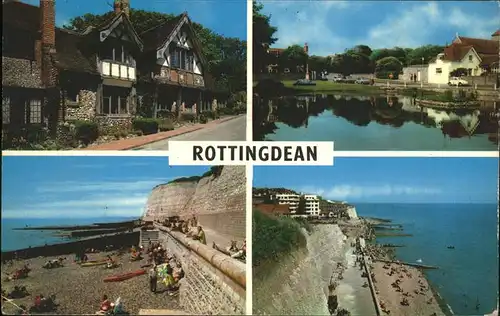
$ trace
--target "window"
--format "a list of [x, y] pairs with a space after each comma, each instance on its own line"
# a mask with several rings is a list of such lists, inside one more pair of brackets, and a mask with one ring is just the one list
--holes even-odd
[[103, 100], [100, 113], [102, 114], [115, 115], [125, 115], [129, 113], [129, 89], [125, 88], [122, 88], [106, 86], [103, 89]]
[[79, 90], [74, 88], [68, 88], [66, 91], [66, 95], [65, 99], [68, 101], [76, 103], [80, 102], [79, 101]]
[[29, 101], [29, 122], [32, 124], [41, 124], [42, 122], [42, 109], [41, 100], [39, 99], [33, 99]]
[[467, 70], [467, 74], [468, 76], [472, 76], [472, 69], [470, 68], [468, 69]]
[[3, 124], [9, 124], [10, 122], [10, 98], [8, 97], [2, 97], [2, 120]]
[[117, 43], [111, 43], [109, 44], [104, 46], [101, 53], [101, 59], [106, 60], [112, 60], [121, 63], [130, 64], [132, 61], [131, 56], [129, 52], [124, 45]]
[[192, 72], [194, 71], [194, 55], [192, 51], [177, 47], [176, 47], [171, 50], [170, 55], [170, 64], [172, 68], [177, 68]]
[[470, 55], [467, 57], [469, 58], [469, 62], [472, 62], [473, 61], [473, 57], [474, 56]]
[[436, 74], [441, 74], [442, 72], [442, 68], [436, 68]]

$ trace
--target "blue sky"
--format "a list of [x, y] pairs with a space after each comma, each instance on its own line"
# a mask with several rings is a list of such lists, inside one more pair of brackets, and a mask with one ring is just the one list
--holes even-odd
[[[186, 10], [192, 21], [199, 23], [215, 32], [225, 36], [246, 39], [246, 31], [247, 5], [245, 0], [130, 0], [131, 7], [137, 9], [142, 9], [148, 11], [154, 11], [172, 14], [180, 14]], [[72, 18], [87, 13], [98, 14], [102, 14], [112, 10], [113, 0], [90, 0], [86, 1], [76, 0], [56, 0], [56, 23], [61, 26]], [[21, 0], [24, 2], [38, 6], [40, 0]]]
[[10, 156], [2, 158], [2, 217], [9, 218], [45, 218], [64, 217], [141, 216], [148, 197], [153, 187], [176, 178], [204, 174], [210, 167], [200, 166], [168, 166], [168, 158], [156, 157], [109, 157], [33, 156], [17, 157]]
[[368, 45], [372, 48], [395, 47], [415, 47], [427, 44], [444, 45], [451, 42], [456, 34], [470, 37], [489, 38], [499, 28], [500, 12], [499, 2], [493, 1], [341, 1], [303, 1], [297, 0], [291, 1], [275, 0], [273, 1], [261, 1], [264, 6], [264, 13], [272, 15], [271, 24], [278, 27], [276, 35], [279, 40], [273, 47], [286, 47], [293, 44], [303, 45], [306, 41], [309, 45], [310, 54], [325, 56], [337, 53], [342, 53], [345, 49], [360, 44]]
[[339, 200], [356, 203], [497, 203], [498, 158], [336, 158], [332, 167], [254, 167], [253, 176], [253, 186], [258, 187], [283, 187], [311, 194], [318, 194], [328, 199]]

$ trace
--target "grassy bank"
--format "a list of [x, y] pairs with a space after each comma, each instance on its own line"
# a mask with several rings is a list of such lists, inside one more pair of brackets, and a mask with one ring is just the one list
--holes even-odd
[[282, 255], [288, 253], [297, 248], [306, 245], [306, 241], [305, 237], [302, 233], [301, 228], [308, 228], [305, 223], [290, 218], [282, 217], [275, 217], [267, 215], [257, 210], [253, 210], [253, 240], [252, 249], [253, 259], [253, 265], [256, 266], [269, 259], [276, 260]]
[[316, 86], [295, 86], [292, 84], [296, 81], [288, 80], [282, 81], [282, 82], [286, 88], [291, 89], [298, 92], [315, 92], [319, 93], [324, 92], [326, 93], [331, 92], [344, 92], [366, 94], [379, 94], [383, 92], [379, 87], [369, 85], [353, 84], [341, 83], [337, 83], [329, 81], [316, 81]]

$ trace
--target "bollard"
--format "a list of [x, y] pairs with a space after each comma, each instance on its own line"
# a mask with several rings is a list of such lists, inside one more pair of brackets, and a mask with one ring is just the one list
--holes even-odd
[[419, 82], [422, 84], [420, 85], [422, 89], [423, 87], [423, 81]]
[[389, 85], [389, 81], [387, 81], [387, 87], [391, 86]]
[[477, 90], [477, 82], [475, 85], [475, 90]]
[[497, 84], [495, 82], [494, 86], [494, 90], [497, 90]]
[[404, 82], [404, 86], [406, 89], [407, 85], [406, 81], [404, 81]]

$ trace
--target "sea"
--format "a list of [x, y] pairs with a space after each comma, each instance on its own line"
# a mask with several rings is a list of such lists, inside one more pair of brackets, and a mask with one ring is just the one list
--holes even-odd
[[1, 218], [1, 252], [21, 249], [48, 244], [54, 244], [71, 241], [68, 237], [54, 236], [55, 231], [12, 230], [15, 228], [22, 228], [27, 226], [31, 227], [50, 226], [63, 226], [86, 225], [96, 223], [108, 223], [119, 222], [137, 219], [137, 217], [101, 217], [97, 218], [38, 218], [34, 219], [26, 218]]
[[[427, 278], [453, 311], [454, 315], [482, 315], [493, 312], [498, 303], [499, 264], [498, 257], [498, 224], [497, 205], [493, 204], [356, 204], [356, 209], [359, 216], [382, 218], [391, 220], [393, 224], [403, 224], [403, 231], [394, 231], [413, 235], [405, 237], [378, 237], [376, 242], [402, 245], [406, 247], [396, 248], [396, 257], [402, 261], [415, 263], [419, 260], [424, 264], [440, 267], [436, 270], [426, 270]], [[452, 245], [455, 249], [447, 249]]]

